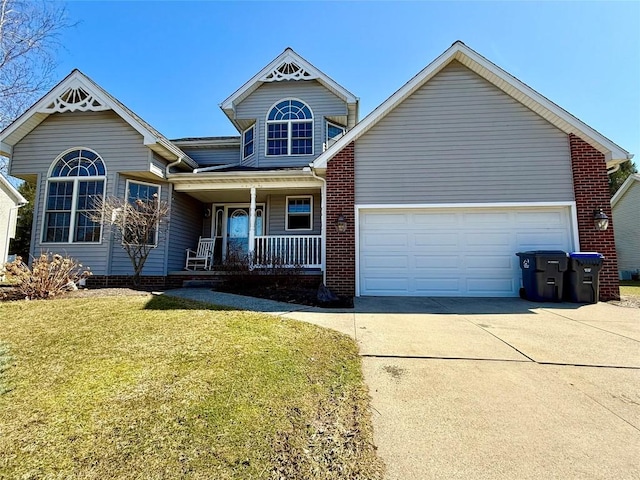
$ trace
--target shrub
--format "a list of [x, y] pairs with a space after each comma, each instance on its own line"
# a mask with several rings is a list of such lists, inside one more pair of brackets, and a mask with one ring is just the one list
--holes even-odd
[[91, 275], [90, 269], [85, 269], [71, 257], [54, 254], [47, 252], [34, 259], [31, 270], [23, 261], [21, 257], [16, 257], [15, 261], [5, 264], [6, 271], [14, 283], [13, 289], [17, 296], [27, 299], [45, 299], [54, 297], [70, 290], [75, 290], [77, 282]]

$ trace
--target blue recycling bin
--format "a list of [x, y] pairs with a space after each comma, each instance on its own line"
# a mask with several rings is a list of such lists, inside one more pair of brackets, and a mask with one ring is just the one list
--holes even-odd
[[567, 253], [563, 251], [548, 251], [541, 250], [535, 251], [520, 252], [516, 254], [520, 260], [520, 266], [522, 271], [523, 289], [521, 292], [522, 297], [532, 301], [547, 302], [561, 302], [563, 298], [564, 278], [568, 263]]
[[599, 298], [599, 276], [603, 263], [604, 256], [596, 252], [573, 252], [569, 254], [569, 263], [566, 275], [566, 295], [568, 300], [574, 303], [597, 303]]

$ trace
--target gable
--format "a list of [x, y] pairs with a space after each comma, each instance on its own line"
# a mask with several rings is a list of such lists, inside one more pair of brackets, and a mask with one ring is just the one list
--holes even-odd
[[520, 103], [536, 113], [565, 133], [575, 135], [604, 154], [608, 169], [613, 169], [619, 164], [631, 159], [633, 156], [610, 140], [581, 121], [522, 82], [486, 59], [460, 41], [456, 41], [451, 47], [444, 52], [380, 105], [357, 125], [315, 160], [314, 167], [318, 169], [325, 169], [328, 161], [345, 147], [356, 140], [393, 110], [422, 86], [427, 83], [451, 62], [458, 61]]
[[361, 204], [382, 203], [410, 203], [568, 201], [573, 201], [573, 187], [569, 146], [566, 134], [457, 61], [453, 61], [359, 138], [355, 143], [356, 202]]
[[55, 113], [50, 115], [18, 143], [14, 147], [14, 153], [10, 166], [12, 175], [21, 178], [31, 178], [38, 174], [46, 177], [52, 162], [63, 152], [74, 147], [84, 147], [93, 149], [103, 158], [108, 172], [113, 173], [120, 171], [149, 171], [151, 152], [142, 142], [142, 136], [127, 123], [111, 110], [95, 112], [79, 112]]
[[244, 118], [237, 114], [237, 108], [241, 104], [258, 89], [264, 86], [283, 82], [290, 85], [296, 82], [305, 82], [314, 81], [322, 86], [349, 106], [350, 116], [349, 120], [353, 125], [356, 121], [358, 100], [354, 95], [314, 66], [291, 49], [287, 48], [277, 57], [220, 104], [221, 108], [240, 132], [249, 126], [238, 120]]
[[93, 112], [112, 111], [141, 135], [142, 143], [159, 155], [170, 161], [178, 160], [183, 161], [194, 169], [197, 165], [188, 156], [142, 119], [77, 69], [76, 69], [0, 133], [0, 154], [11, 157], [13, 153], [13, 147], [51, 115], [56, 113]]

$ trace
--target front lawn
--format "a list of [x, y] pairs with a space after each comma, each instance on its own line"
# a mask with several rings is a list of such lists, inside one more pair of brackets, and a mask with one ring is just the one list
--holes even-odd
[[640, 281], [635, 281], [629, 280], [631, 281], [620, 281], [620, 291], [621, 295], [633, 296], [640, 297]]
[[66, 299], [49, 301], [0, 302], [0, 478], [147, 478], [250, 479], [254, 478], [317, 479], [358, 479], [381, 478], [381, 466], [372, 443], [367, 392], [363, 382], [357, 348], [351, 338], [307, 324], [248, 312], [215, 310], [212, 306], [161, 296]]

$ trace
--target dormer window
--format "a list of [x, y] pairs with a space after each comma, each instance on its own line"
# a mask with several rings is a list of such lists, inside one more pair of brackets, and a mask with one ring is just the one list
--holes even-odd
[[287, 99], [279, 102], [271, 108], [267, 117], [267, 137], [266, 156], [290, 155], [313, 155], [313, 116], [311, 110], [304, 102], [294, 99]]
[[253, 155], [254, 151], [254, 141], [255, 125], [253, 125], [243, 132], [243, 160]]
[[339, 125], [328, 121], [326, 123], [326, 143], [327, 147], [330, 146], [338, 140], [346, 131], [345, 127]]

